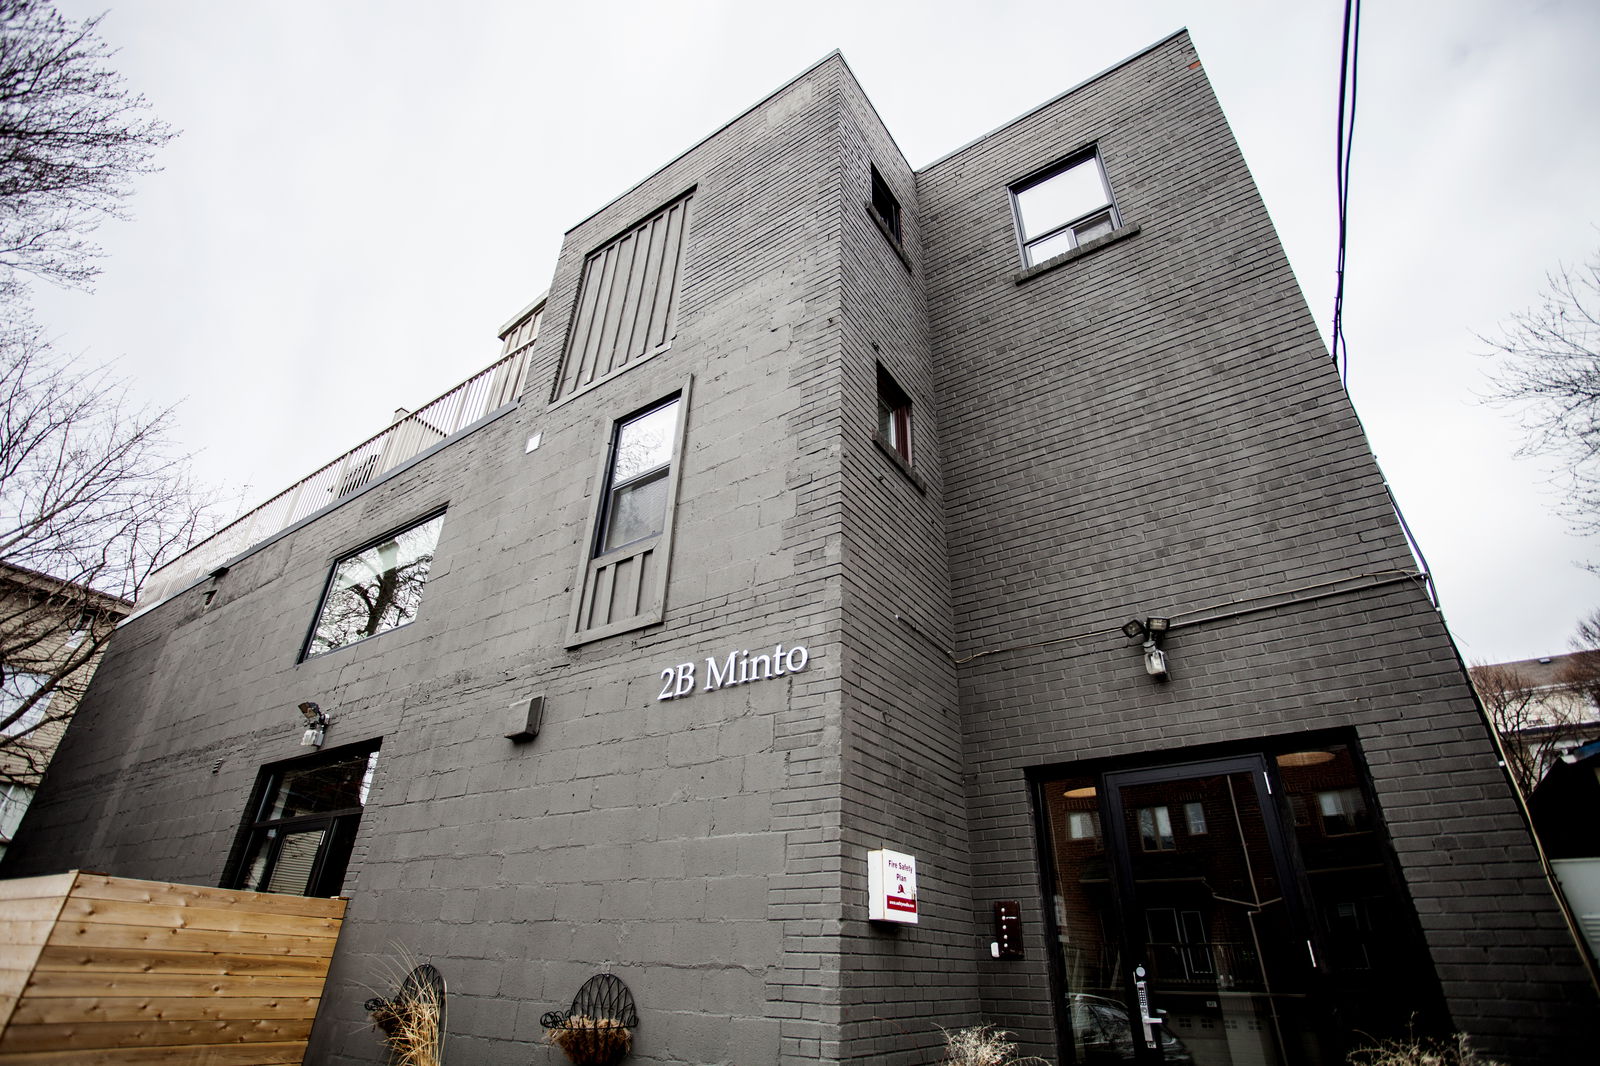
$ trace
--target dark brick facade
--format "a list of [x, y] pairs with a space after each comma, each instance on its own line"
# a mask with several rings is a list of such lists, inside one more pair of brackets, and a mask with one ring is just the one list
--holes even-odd
[[[222, 880], [259, 767], [302, 754], [293, 706], [313, 699], [333, 716], [328, 747], [382, 738], [382, 751], [344, 887], [352, 903], [307, 1062], [379, 1062], [360, 1007], [401, 945], [450, 979], [450, 1057], [479, 1064], [540, 1062], [538, 1018], [606, 967], [629, 982], [642, 1013], [633, 1062], [704, 1063], [929, 1062], [943, 1027], [993, 1019], [1054, 1060], [1055, 1018], [1031, 776], [1065, 765], [1172, 761], [1333, 730], [1358, 746], [1454, 1023], [1516, 1062], [1552, 1061], [1569, 1015], [1594, 1003], [1445, 632], [1416, 581], [1380, 477], [1188, 38], [1182, 33], [915, 174], [841, 60], [832, 55], [568, 233], [521, 401], [137, 618], [120, 632], [3, 869], [12, 876], [75, 868], [208, 885]], [[615, 420], [690, 387], [663, 622], [566, 648], [605, 448]], [[586, 256], [693, 188], [674, 346], [593, 388], [550, 402]], [[444, 531], [416, 622], [305, 662], [297, 659], [333, 560], [382, 532], [443, 506]], [[1007, 187], [1090, 143], [1103, 159], [1124, 228], [1063, 261], [1023, 272]], [[662, 670], [780, 644], [809, 649], [803, 672], [661, 701]], [[867, 922], [865, 852], [885, 846], [918, 856], [922, 918], [914, 928]], [[1172, 615], [1172, 682], [1153, 683], [1119, 626], [1146, 613]], [[912, 400], [910, 466], [875, 438], [880, 367]], [[1026, 958], [991, 960], [990, 904], [1022, 900]], [[874, 167], [903, 208], [898, 240], [867, 209]], [[544, 731], [528, 745], [503, 739], [529, 696], [546, 696]]]

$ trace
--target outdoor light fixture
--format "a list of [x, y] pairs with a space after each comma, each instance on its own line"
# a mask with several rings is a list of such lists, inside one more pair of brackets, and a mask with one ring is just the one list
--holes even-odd
[[1149, 617], [1141, 621], [1137, 619], [1131, 620], [1122, 627], [1122, 632], [1131, 639], [1143, 638], [1144, 663], [1147, 674], [1159, 682], [1169, 680], [1166, 654], [1159, 646], [1172, 625], [1169, 617]]
[[326, 730], [329, 724], [329, 719], [316, 702], [307, 701], [299, 704], [298, 708], [306, 723], [306, 728], [301, 739], [301, 746], [320, 747], [324, 740]]

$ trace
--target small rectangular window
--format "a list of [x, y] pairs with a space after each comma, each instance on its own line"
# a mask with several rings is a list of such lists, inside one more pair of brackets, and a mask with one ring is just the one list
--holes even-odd
[[1197, 802], [1188, 802], [1184, 805], [1186, 825], [1189, 835], [1206, 835], [1208, 831], [1203, 803]]
[[29, 806], [35, 791], [32, 787], [17, 784], [0, 785], [0, 858], [4, 854], [20, 825], [22, 818]]
[[1026, 264], [1032, 266], [1074, 249], [1086, 242], [1114, 231], [1120, 224], [1109, 186], [1097, 152], [1075, 157], [1064, 164], [1013, 188], [1012, 193]]
[[1142, 850], [1149, 852], [1154, 851], [1176, 850], [1169, 808], [1165, 806], [1138, 809], [1138, 818]]
[[912, 405], [910, 398], [880, 365], [877, 369], [878, 401], [878, 414], [877, 435], [881, 442], [909, 465], [912, 459], [911, 445]]
[[50, 680], [49, 675], [0, 666], [0, 708], [0, 733], [11, 738], [28, 734], [44, 722], [50, 700], [54, 693], [44, 694], [24, 710], [24, 704]]
[[1316, 796], [1323, 832], [1329, 836], [1354, 834], [1369, 831], [1372, 826], [1371, 814], [1359, 789], [1350, 787], [1317, 792]]
[[408, 624], [416, 617], [442, 528], [443, 512], [341, 558], [336, 562], [304, 656], [309, 658]]
[[900, 205], [887, 184], [875, 166], [871, 167], [871, 193], [870, 206], [893, 240], [898, 243], [902, 240], [901, 215]]

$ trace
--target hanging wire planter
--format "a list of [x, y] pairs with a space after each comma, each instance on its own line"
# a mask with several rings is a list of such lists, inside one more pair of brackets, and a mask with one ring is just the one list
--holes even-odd
[[632, 1031], [639, 1023], [633, 996], [625, 984], [613, 974], [603, 973], [589, 978], [580, 988], [569, 1010], [547, 1012], [541, 1018], [541, 1025], [546, 1029], [545, 1042], [560, 1048], [576, 1066], [607, 1066], [618, 1061], [631, 1050]]
[[384, 1035], [384, 1044], [390, 1050], [394, 1066], [438, 1066], [442, 1061], [442, 1044], [446, 1023], [446, 983], [441, 973], [432, 964], [422, 964], [413, 968], [402, 981], [400, 988], [392, 998], [374, 997], [364, 1002], [364, 1008]]

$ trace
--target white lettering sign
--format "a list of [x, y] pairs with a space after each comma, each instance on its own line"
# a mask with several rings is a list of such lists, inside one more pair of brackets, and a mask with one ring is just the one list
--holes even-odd
[[[731, 686], [776, 678], [803, 671], [808, 665], [810, 656], [807, 647], [799, 645], [787, 647], [780, 642], [769, 651], [765, 649], [731, 651], [722, 657], [707, 657], [704, 661], [702, 692], [708, 692]], [[686, 662], [662, 669], [659, 675], [663, 684], [657, 700], [669, 700], [687, 697], [695, 691], [697, 680], [696, 662]]]

